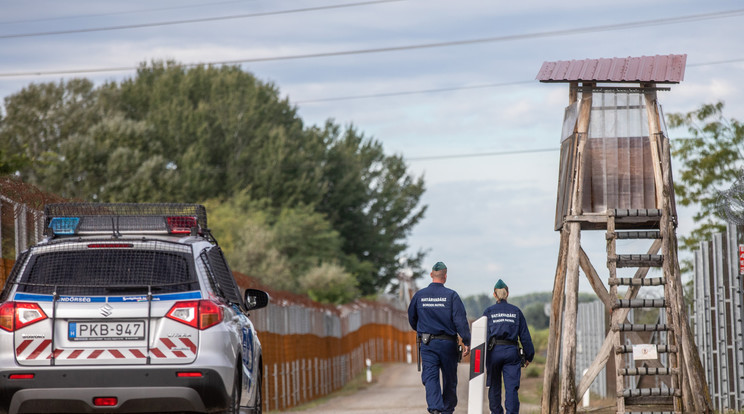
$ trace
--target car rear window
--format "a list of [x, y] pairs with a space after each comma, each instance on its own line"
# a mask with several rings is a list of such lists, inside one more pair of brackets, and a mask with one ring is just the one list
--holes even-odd
[[123, 248], [107, 249], [96, 249], [56, 251], [31, 256], [25, 271], [18, 282], [18, 292], [51, 294], [55, 291], [61, 295], [95, 295], [146, 294], [150, 288], [153, 293], [172, 293], [199, 289], [190, 260], [190, 255], [176, 252]]

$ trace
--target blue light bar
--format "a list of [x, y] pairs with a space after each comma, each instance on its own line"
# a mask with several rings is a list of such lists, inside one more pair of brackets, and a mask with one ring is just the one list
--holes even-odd
[[79, 217], [53, 217], [50, 222], [49, 227], [55, 235], [71, 235], [76, 234], [76, 230], [79, 223], [80, 219]]

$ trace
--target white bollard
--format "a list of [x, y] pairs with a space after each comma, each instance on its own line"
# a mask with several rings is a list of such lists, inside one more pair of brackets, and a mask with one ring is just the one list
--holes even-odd
[[470, 372], [468, 404], [468, 414], [483, 414], [483, 404], [485, 393], [486, 377], [485, 372], [487, 328], [487, 318], [484, 316], [473, 322], [471, 330]]
[[366, 364], [367, 368], [366, 371], [366, 375], [367, 383], [371, 383], [372, 381], [371, 365], [372, 363], [370, 359], [366, 359]]
[[[590, 404], [590, 391], [588, 388], [587, 390], [583, 396], [582, 399], [582, 406], [584, 407], [588, 407]], [[586, 375], [588, 369], [584, 369], [582, 373], [582, 376]]]
[[407, 364], [412, 364], [412, 348], [410, 344], [409, 344], [407, 345], [406, 346], [406, 358]]

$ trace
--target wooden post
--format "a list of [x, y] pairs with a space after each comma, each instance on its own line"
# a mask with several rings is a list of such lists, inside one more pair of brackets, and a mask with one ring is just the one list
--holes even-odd
[[654, 84], [641, 84], [644, 89], [645, 105], [647, 113], [649, 128], [649, 137], [651, 154], [653, 165], [656, 199], [656, 206], [660, 209], [664, 208], [663, 204], [664, 196], [663, 191], [664, 183], [662, 171], [660, 148], [658, 140], [660, 129], [659, 115], [656, 106], [656, 92], [654, 88]]
[[[569, 236], [567, 255], [565, 303], [561, 352], [562, 357], [561, 372], [561, 389], [560, 412], [567, 414], [575, 414], [576, 408], [575, 365], [576, 357], [576, 333], [578, 302], [579, 267], [581, 223], [574, 221], [564, 224], [564, 228], [568, 228]], [[581, 103], [576, 129], [577, 139], [577, 161], [573, 183], [574, 187], [571, 207], [569, 214], [575, 216], [582, 215], [584, 172], [584, 156], [591, 111], [593, 84], [585, 84], [582, 90]]]
[[568, 255], [566, 277], [566, 287], [563, 332], [561, 351], [562, 358], [561, 371], [561, 391], [560, 412], [566, 414], [576, 414], [576, 406], [575, 368], [576, 354], [576, 333], [578, 302], [577, 303], [579, 277], [580, 223], [576, 222], [569, 222], [564, 225], [569, 230]]
[[[568, 224], [564, 222], [561, 231], [558, 259], [551, 303], [551, 311], [549, 328], [548, 347], [543, 382], [543, 390], [541, 402], [541, 414], [549, 414], [559, 412], [559, 360], [558, 355], [560, 350], [563, 316], [568, 250], [570, 230]], [[577, 202], [577, 194], [576, 181], [579, 162], [575, 161], [576, 169], [571, 172], [573, 187], [570, 194], [569, 209]], [[578, 82], [571, 82], [569, 93], [569, 105], [574, 104], [578, 98]], [[573, 160], [578, 160], [578, 146], [573, 148], [574, 154]], [[558, 191], [562, 191], [559, 186]]]
[[561, 233], [559, 252], [555, 278], [551, 302], [551, 311], [549, 329], [548, 348], [544, 372], [543, 389], [541, 404], [541, 414], [548, 414], [558, 412], [559, 400], [558, 395], [559, 383], [558, 371], [559, 363], [558, 353], [561, 335], [563, 306], [566, 271], [566, 254], [568, 247], [568, 229], [564, 223]]

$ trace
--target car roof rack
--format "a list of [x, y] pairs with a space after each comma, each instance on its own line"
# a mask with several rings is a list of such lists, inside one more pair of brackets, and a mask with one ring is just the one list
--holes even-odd
[[207, 225], [206, 209], [203, 205], [178, 203], [58, 203], [45, 205], [45, 230], [47, 235], [52, 237], [59, 236], [109, 234], [116, 236], [124, 234], [198, 234], [211, 239]]

